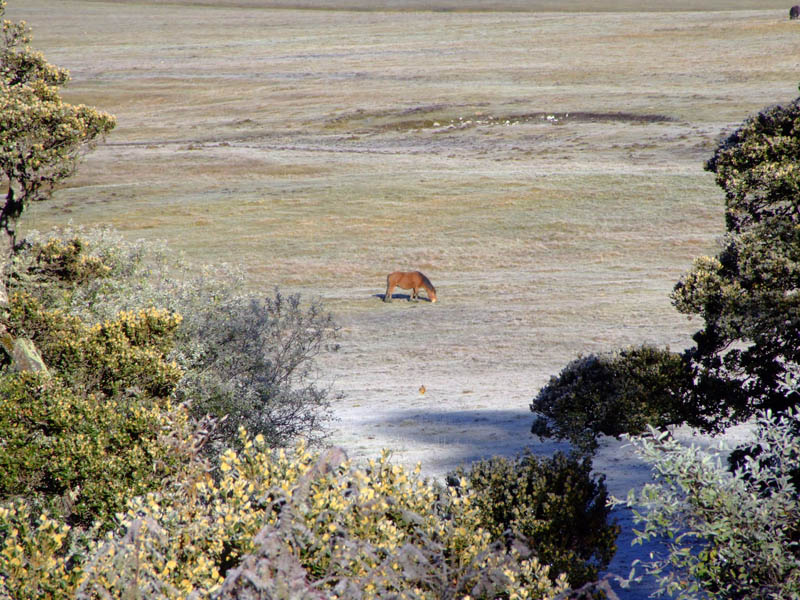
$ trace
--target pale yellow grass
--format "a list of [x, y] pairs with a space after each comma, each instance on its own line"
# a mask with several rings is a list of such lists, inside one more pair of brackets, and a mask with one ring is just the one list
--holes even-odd
[[[116, 113], [120, 125], [53, 200], [27, 211], [24, 228], [46, 228], [69, 218], [80, 224], [111, 223], [131, 237], [165, 238], [195, 261], [230, 261], [245, 264], [256, 288], [280, 287], [323, 298], [355, 335], [343, 341], [368, 346], [364, 362], [329, 365], [342, 387], [361, 398], [371, 398], [371, 374], [400, 343], [407, 352], [394, 385], [399, 391], [414, 371], [440, 361], [443, 375], [460, 370], [458, 347], [478, 348], [489, 369], [514, 364], [521, 381], [516, 397], [529, 398], [546, 377], [578, 353], [646, 341], [687, 345], [693, 327], [670, 308], [667, 293], [695, 255], [711, 252], [722, 229], [721, 198], [702, 166], [722, 132], [766, 104], [794, 97], [797, 83], [798, 29], [777, 7], [742, 3], [730, 11], [626, 12], [624, 3], [572, 4], [567, 8], [621, 12], [415, 12], [411, 3], [390, 5], [400, 11], [276, 10], [254, 2], [198, 4], [26, 0], [9, 6], [9, 16], [26, 18], [49, 59], [73, 72], [67, 98]], [[379, 304], [385, 273], [396, 268], [422, 268], [440, 288], [441, 306], [418, 306], [414, 313], [435, 309], [421, 331], [399, 333], [408, 310]], [[378, 316], [390, 334], [363, 330], [360, 319]], [[441, 328], [449, 342], [435, 343], [429, 328]], [[681, 3], [661, 2], [660, 9], [681, 9]]]
[[[35, 45], [74, 76], [65, 94], [70, 101], [90, 103], [117, 115], [120, 125], [53, 200], [28, 210], [22, 228], [46, 228], [69, 219], [81, 224], [112, 224], [131, 237], [164, 238], [197, 262], [227, 261], [245, 264], [254, 289], [281, 288], [323, 298], [344, 325], [343, 353], [325, 360], [326, 372], [353, 402], [407, 403], [426, 377], [436, 378], [424, 401], [447, 402], [464, 390], [522, 410], [544, 380], [577, 354], [645, 342], [685, 347], [694, 326], [672, 310], [667, 293], [695, 255], [714, 252], [714, 239], [722, 232], [721, 197], [702, 165], [722, 133], [764, 105], [796, 96], [800, 34], [778, 5], [711, 3], [701, 12], [633, 12], [622, 2], [525, 5], [529, 8], [608, 11], [604, 12], [508, 12], [516, 3], [483, 5], [480, 12], [416, 12], [412, 2], [391, 5], [392, 10], [346, 11], [335, 1], [310, 10], [271, 9], [256, 2], [194, 3], [25, 0], [11, 3], [8, 16], [27, 19], [35, 31]], [[439, 288], [440, 305], [381, 304], [385, 273], [397, 268], [424, 270]], [[678, 2], [659, 2], [659, 10], [687, 8]]]

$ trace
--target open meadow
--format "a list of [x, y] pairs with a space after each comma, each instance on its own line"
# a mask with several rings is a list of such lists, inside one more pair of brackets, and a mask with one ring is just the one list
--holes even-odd
[[[792, 100], [800, 80], [800, 28], [782, 2], [709, 0], [702, 11], [689, 2], [471, 0], [387, 1], [380, 10], [366, 0], [178, 1], [9, 0], [8, 18], [28, 20], [37, 49], [73, 75], [63, 97], [116, 114], [119, 125], [53, 199], [24, 213], [21, 232], [62, 224], [111, 225], [130, 238], [164, 239], [195, 263], [236, 263], [245, 267], [253, 290], [300, 292], [305, 298], [320, 298], [341, 324], [341, 351], [320, 358], [320, 376], [342, 394], [329, 438], [358, 460], [390, 447], [399, 463], [422, 462], [424, 472], [436, 475], [482, 456], [516, 453], [527, 445], [550, 451], [530, 435], [530, 401], [545, 382], [577, 355], [646, 343], [683, 350], [697, 327], [671, 308], [669, 292], [696, 255], [712, 254], [723, 228], [722, 195], [702, 166], [723, 134], [766, 105]], [[424, 271], [437, 287], [439, 302], [382, 302], [386, 274], [396, 269]], [[620, 496], [644, 471], [612, 440], [604, 442], [595, 464]], [[627, 574], [627, 554], [622, 551], [617, 571]]]

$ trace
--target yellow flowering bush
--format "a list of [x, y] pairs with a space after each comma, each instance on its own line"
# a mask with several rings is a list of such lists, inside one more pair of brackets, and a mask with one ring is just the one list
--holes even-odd
[[66, 240], [56, 235], [45, 240], [30, 242], [26, 240], [24, 248], [20, 248], [11, 258], [11, 263], [8, 274], [8, 287], [12, 290], [24, 290], [51, 307], [67, 304], [71, 295], [75, 290], [96, 280], [108, 277], [112, 272], [112, 267], [107, 260], [91, 254], [89, 242], [77, 234]]
[[546, 566], [491, 542], [489, 533], [482, 528], [474, 496], [465, 484], [459, 494], [420, 477], [418, 469], [411, 471], [390, 463], [386, 453], [362, 469], [350, 464], [339, 450], [331, 450], [318, 457], [301, 445], [292, 450], [270, 450], [261, 436], [251, 439], [243, 434], [241, 452], [227, 451], [220, 458], [218, 479], [199, 471], [174, 490], [149, 493], [133, 500], [122, 520], [124, 530], [98, 544], [83, 576], [78, 598], [122, 598], [134, 593], [144, 597], [183, 598], [246, 597], [256, 589], [278, 591], [315, 589], [316, 598], [444, 598], [549, 598], [567, 589], [564, 576], [551, 583]]
[[64, 557], [66, 543], [70, 528], [61, 521], [52, 517], [46, 512], [39, 513], [38, 518], [34, 518], [27, 503], [22, 500], [0, 504], [0, 598], [29, 599], [72, 597], [79, 582], [80, 570], [69, 568]]
[[73, 523], [88, 524], [96, 520], [108, 525], [110, 517], [124, 508], [128, 498], [159, 487], [163, 479], [177, 472], [192, 456], [191, 425], [185, 408], [173, 406], [168, 397], [183, 374], [177, 365], [166, 359], [174, 331], [180, 322], [180, 316], [154, 309], [119, 314], [116, 318], [92, 326], [58, 309], [46, 309], [40, 301], [25, 293], [14, 292], [2, 323], [12, 336], [33, 339], [48, 368], [48, 372], [0, 372], [0, 501], [17, 496], [46, 507]]
[[102, 393], [109, 396], [133, 388], [139, 393], [165, 397], [173, 390], [183, 373], [176, 364], [166, 361], [165, 356], [171, 347], [173, 334], [181, 321], [180, 315], [153, 308], [133, 312], [120, 312], [116, 318], [91, 326], [59, 309], [48, 309], [38, 300], [24, 292], [16, 292], [10, 296], [7, 329], [16, 337], [27, 337], [34, 341], [48, 367], [55, 370], [61, 379], [74, 387]]
[[66, 240], [56, 237], [51, 238], [39, 244], [31, 254], [35, 262], [30, 271], [50, 281], [56, 280], [74, 285], [84, 283], [96, 277], [104, 277], [110, 273], [111, 268], [98, 257], [92, 256], [86, 252], [87, 242], [78, 235]]

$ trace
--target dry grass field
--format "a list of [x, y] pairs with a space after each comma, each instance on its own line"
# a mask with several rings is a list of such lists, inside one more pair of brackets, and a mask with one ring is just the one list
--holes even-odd
[[[711, 0], [707, 2], [608, 0], [387, 1], [379, 7], [367, 0], [284, 0], [168, 1], [10, 0], [9, 17], [26, 19], [34, 30], [36, 46], [74, 77], [65, 98], [115, 113], [119, 126], [54, 199], [27, 212], [23, 228], [45, 229], [70, 219], [83, 225], [110, 224], [132, 238], [162, 238], [197, 262], [233, 262], [245, 265], [254, 289], [281, 289], [321, 298], [342, 324], [341, 352], [322, 358], [322, 376], [344, 394], [330, 438], [358, 458], [389, 446], [400, 461], [422, 460], [426, 472], [441, 473], [461, 462], [498, 452], [513, 452], [532, 442], [528, 403], [548, 377], [577, 355], [643, 342], [685, 348], [696, 325], [673, 311], [667, 294], [696, 255], [712, 253], [722, 228], [722, 197], [702, 166], [722, 134], [765, 105], [795, 98], [800, 77], [800, 24], [788, 21], [788, 6], [781, 2]], [[422, 269], [438, 288], [439, 303], [381, 302], [387, 272], [397, 269]]]
[[[12, 1], [8, 16], [26, 19], [34, 29], [35, 45], [74, 77], [64, 95], [117, 114], [120, 125], [53, 200], [28, 211], [23, 227], [43, 229], [70, 219], [79, 224], [111, 224], [131, 237], [162, 238], [197, 262], [231, 262], [245, 264], [255, 289], [280, 288], [322, 298], [343, 325], [341, 353], [323, 359], [324, 375], [346, 395], [336, 436], [353, 450], [391, 444], [400, 454], [418, 447], [432, 407], [445, 413], [436, 432], [442, 465], [490, 450], [446, 427], [451, 410], [500, 411], [527, 428], [527, 404], [545, 380], [578, 354], [645, 342], [684, 348], [694, 327], [670, 307], [668, 292], [695, 255], [712, 252], [722, 228], [720, 195], [702, 166], [721, 134], [764, 105], [795, 97], [800, 70], [800, 29], [777, 4], [739, 2], [741, 10], [663, 11], [685, 5], [663, 0], [659, 12], [631, 12], [623, 0], [569, 3], [569, 11], [592, 8], [606, 12], [541, 12], [567, 3], [527, 2], [528, 12], [511, 12], [516, 0], [479, 5], [496, 9], [471, 12], [392, 10], [339, 10], [348, 0], [315, 5], [338, 10], [273, 9], [256, 0], [205, 3], [65, 0]], [[386, 273], [398, 268], [424, 270], [438, 287], [440, 303], [380, 302]], [[347, 428], [351, 412], [376, 418], [376, 425]], [[397, 10], [418, 6], [409, 0], [388, 5]], [[438, 9], [473, 6], [441, 0]], [[709, 10], [731, 3], [708, 1]], [[412, 436], [406, 447], [397, 436]]]

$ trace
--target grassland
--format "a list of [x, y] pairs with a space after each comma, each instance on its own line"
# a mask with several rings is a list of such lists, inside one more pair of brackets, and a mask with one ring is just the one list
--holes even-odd
[[[511, 435], [519, 447], [527, 442], [527, 403], [541, 385], [575, 355], [644, 342], [686, 348], [694, 327], [671, 308], [667, 293], [695, 256], [711, 252], [722, 227], [720, 196], [702, 165], [722, 133], [762, 106], [796, 96], [800, 35], [779, 4], [709, 1], [705, 10], [681, 11], [686, 3], [661, 1], [656, 12], [635, 12], [623, 0], [525, 3], [467, 4], [443, 0], [430, 11], [417, 11], [413, 0], [391, 4], [387, 10], [335, 0], [306, 11], [266, 2], [118, 2], [29, 0], [11, 3], [8, 16], [26, 19], [34, 29], [36, 46], [73, 75], [65, 97], [116, 113], [120, 125], [53, 200], [27, 212], [22, 227], [44, 229], [69, 219], [84, 225], [111, 224], [129, 236], [165, 239], [195, 262], [231, 262], [245, 265], [254, 289], [280, 288], [322, 298], [343, 324], [341, 353], [322, 359], [323, 375], [346, 394], [333, 438], [357, 454], [386, 444], [408, 459], [434, 454], [433, 471], [497, 449]], [[423, 269], [439, 288], [440, 303], [380, 303], [386, 273], [397, 268]], [[497, 411], [485, 444], [475, 428], [460, 428], [460, 416]], [[440, 426], [428, 428], [434, 408], [441, 412]]]
[[[577, 354], [648, 342], [682, 349], [694, 327], [671, 308], [667, 293], [694, 256], [711, 252], [722, 229], [720, 196], [702, 165], [722, 133], [764, 105], [796, 96], [800, 35], [779, 6], [740, 2], [734, 10], [681, 10], [681, 2], [660, 2], [658, 12], [634, 12], [623, 2], [580, 3], [532, 3], [521, 13], [514, 2], [480, 5], [481, 11], [413, 10], [414, 2], [392, 4], [392, 10], [347, 10], [344, 0], [314, 6], [332, 10], [295, 10], [258, 2], [118, 2], [28, 0], [9, 6], [9, 17], [25, 18], [34, 29], [36, 46], [73, 75], [65, 97], [116, 113], [120, 125], [53, 200], [30, 209], [22, 226], [43, 229], [70, 219], [79, 224], [111, 224], [129, 236], [165, 239], [195, 262], [238, 262], [248, 269], [254, 289], [279, 287], [324, 299], [343, 325], [343, 351], [323, 360], [324, 372], [346, 394], [338, 436], [356, 449], [395, 444], [399, 453], [420, 445], [418, 426], [409, 445], [396, 444], [398, 436], [360, 421], [364, 407], [425, 412], [431, 408], [507, 411], [525, 429], [527, 402], [546, 379]], [[440, 304], [380, 303], [386, 273], [397, 268], [423, 269], [439, 288]], [[474, 440], [444, 462], [487, 451]], [[421, 383], [429, 390], [424, 399], [416, 393]], [[556, 7], [574, 12], [535, 12]]]

